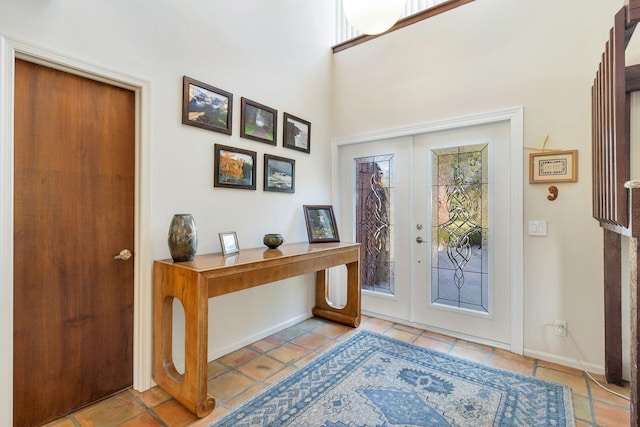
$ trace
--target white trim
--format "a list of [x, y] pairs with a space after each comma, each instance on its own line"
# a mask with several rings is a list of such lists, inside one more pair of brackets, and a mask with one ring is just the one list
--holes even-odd
[[522, 356], [524, 347], [524, 234], [524, 217], [523, 186], [524, 174], [523, 167], [524, 145], [524, 113], [523, 106], [513, 110], [510, 116], [511, 128], [511, 177], [510, 184], [511, 188], [510, 195], [511, 206], [510, 219], [510, 237], [512, 258], [511, 259], [511, 280], [512, 284], [511, 293], [511, 351]]
[[12, 426], [13, 402], [12, 398], [13, 390], [13, 242], [13, 108], [13, 70], [14, 66], [13, 55], [11, 48], [5, 39], [0, 36], [0, 255], [0, 342], [4, 351], [0, 352], [0, 425]]
[[[211, 361], [219, 358], [232, 352], [240, 349], [281, 331], [287, 328], [313, 317], [313, 315], [310, 310], [309, 312], [296, 316], [279, 324], [263, 330], [249, 336], [244, 337], [240, 340], [226, 346], [219, 348], [215, 351], [209, 352], [207, 360]], [[184, 372], [184, 362], [181, 365], [176, 367], [180, 372]]]
[[510, 220], [511, 265], [511, 318], [510, 351], [517, 354], [523, 354], [524, 336], [524, 310], [523, 231], [524, 218], [523, 197], [524, 113], [522, 106], [514, 108], [482, 113], [403, 127], [383, 130], [349, 136], [337, 137], [332, 140], [332, 198], [334, 205], [339, 201], [338, 182], [338, 146], [418, 135], [443, 130], [459, 128], [501, 121], [509, 121], [511, 137], [511, 156], [510, 195], [511, 205]]
[[[246, 346], [254, 343], [294, 325], [295, 325], [314, 316], [310, 311], [306, 313], [299, 315], [279, 324], [263, 330], [249, 336], [244, 337], [240, 340], [223, 347], [217, 349], [208, 353], [207, 360], [212, 361], [217, 359], [225, 355], [229, 354]], [[176, 370], [181, 373], [184, 373], [185, 366], [184, 361], [176, 366]]]
[[150, 205], [151, 201], [150, 158], [150, 81], [92, 64], [52, 51], [0, 36], [0, 250], [2, 254], [0, 258], [0, 310], [2, 314], [0, 330], [0, 340], [6, 350], [0, 357], [0, 425], [12, 425], [13, 403], [13, 130], [14, 117], [13, 100], [14, 68], [15, 59], [20, 58], [134, 91], [136, 98], [136, 154], [134, 276], [134, 389], [143, 391], [151, 387], [152, 303], [152, 262], [150, 246]]
[[510, 350], [509, 345], [496, 341], [484, 339], [441, 328], [434, 327], [417, 322], [409, 321], [402, 319], [395, 318], [391, 316], [381, 315], [377, 313], [370, 313], [366, 311], [362, 311], [362, 314], [365, 315], [400, 324], [427, 331], [429, 331], [454, 338], [487, 346], [504, 350]]
[[[444, 130], [466, 127], [508, 120], [515, 126], [518, 122], [522, 125], [523, 111], [523, 107], [516, 107], [516, 108], [480, 113], [474, 115], [457, 117], [453, 118], [417, 124], [396, 128], [380, 130], [361, 134], [338, 137], [333, 138], [332, 143], [337, 146], [395, 138], [408, 136], [412, 136]], [[518, 139], [523, 145], [523, 134], [520, 134]], [[523, 152], [523, 146], [520, 146], [520, 152]], [[524, 131], [521, 125], [520, 130]], [[514, 132], [512, 129], [512, 137]]]
[[525, 356], [572, 368], [582, 371], [587, 371], [594, 374], [603, 375], [604, 373], [604, 367], [601, 365], [581, 361], [577, 359], [561, 356], [554, 354], [525, 348], [523, 353]]
[[[410, 303], [416, 300], [416, 286], [410, 286], [409, 293], [409, 321], [414, 323], [416, 316], [416, 304]], [[409, 171], [410, 175], [409, 184], [409, 194], [413, 196], [416, 192], [415, 178], [415, 161], [411, 161], [409, 164]], [[410, 218], [409, 227], [413, 228], [413, 224], [417, 224], [415, 209], [409, 209], [409, 214]], [[415, 283], [416, 277], [416, 269], [411, 266], [409, 273], [411, 283]], [[410, 156], [411, 160], [415, 158], [415, 139], [413, 143], [409, 145]], [[430, 233], [429, 227], [427, 226], [427, 233]], [[412, 261], [414, 259], [412, 255], [411, 257]], [[414, 234], [410, 234], [411, 237]], [[413, 253], [409, 252], [413, 255]]]

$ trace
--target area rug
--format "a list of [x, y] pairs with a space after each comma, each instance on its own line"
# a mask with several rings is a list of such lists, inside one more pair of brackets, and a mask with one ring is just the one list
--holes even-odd
[[574, 426], [571, 396], [568, 387], [463, 360], [366, 331], [361, 331], [259, 394], [212, 425], [216, 427], [231, 426], [311, 426], [315, 427], [400, 426]]

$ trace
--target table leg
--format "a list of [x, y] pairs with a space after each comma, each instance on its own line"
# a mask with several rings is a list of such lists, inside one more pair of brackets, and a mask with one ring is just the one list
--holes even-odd
[[346, 263], [347, 273], [347, 304], [342, 308], [337, 308], [328, 303], [328, 287], [326, 274], [326, 270], [316, 271], [316, 305], [311, 312], [316, 316], [354, 327], [359, 327], [361, 319], [361, 297], [359, 276], [360, 272], [359, 262]]
[[[200, 418], [207, 416], [215, 408], [215, 399], [207, 395], [207, 351], [208, 329], [208, 300], [206, 284], [192, 282], [187, 286], [183, 286], [179, 277], [172, 277], [154, 287], [154, 301], [153, 314], [154, 318], [153, 345], [153, 377], [157, 384]], [[173, 301], [177, 298], [182, 304], [185, 315], [185, 365], [184, 374], [180, 374], [174, 366], [172, 351]], [[161, 277], [163, 273], [156, 270], [154, 274], [155, 278]]]

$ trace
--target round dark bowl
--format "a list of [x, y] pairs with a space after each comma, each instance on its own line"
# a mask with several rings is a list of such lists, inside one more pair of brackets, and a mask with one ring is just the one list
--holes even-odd
[[275, 249], [281, 245], [284, 241], [283, 237], [279, 234], [265, 234], [263, 241], [264, 244], [271, 249]]

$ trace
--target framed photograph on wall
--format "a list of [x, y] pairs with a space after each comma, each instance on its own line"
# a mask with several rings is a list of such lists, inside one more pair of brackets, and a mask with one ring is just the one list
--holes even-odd
[[283, 132], [283, 146], [287, 148], [310, 153], [310, 146], [311, 126], [310, 122], [294, 116], [285, 112], [283, 120], [284, 131]]
[[289, 193], [295, 193], [295, 160], [267, 154], [264, 154], [264, 191], [282, 192]]
[[183, 124], [231, 135], [232, 131], [232, 119], [233, 97], [231, 93], [196, 80], [186, 76], [183, 76], [183, 97], [182, 120]]
[[245, 150], [218, 144], [214, 145], [214, 187], [220, 187], [256, 190], [256, 163], [257, 153], [253, 151]]
[[241, 137], [258, 141], [273, 145], [277, 145], [276, 137], [277, 135], [277, 110], [276, 110], [243, 97], [241, 99], [241, 120], [240, 133]]
[[304, 205], [303, 207], [309, 243], [332, 242], [338, 242], [340, 241], [333, 209], [331, 205]]
[[566, 151], [548, 151], [544, 152], [530, 153], [529, 172], [530, 183], [552, 183], [573, 182], [577, 182], [578, 166], [577, 150], [568, 150]]
[[223, 255], [225, 256], [237, 253], [240, 251], [237, 237], [236, 232], [219, 232], [219, 237]]

